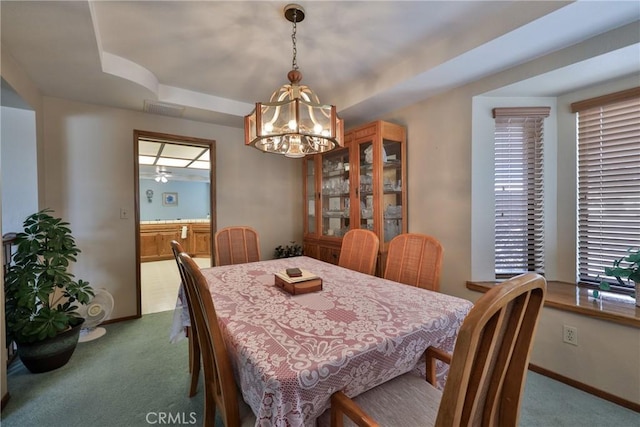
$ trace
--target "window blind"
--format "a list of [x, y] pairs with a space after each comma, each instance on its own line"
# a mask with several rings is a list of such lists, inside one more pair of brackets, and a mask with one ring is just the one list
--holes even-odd
[[494, 174], [495, 218], [495, 270], [496, 278], [502, 278], [529, 271], [544, 273], [544, 213], [543, 192], [544, 188], [543, 169], [543, 119], [549, 115], [550, 107], [534, 107], [532, 108], [497, 108], [493, 110], [495, 121], [495, 151]]
[[640, 92], [636, 89], [590, 100], [572, 105], [578, 111], [578, 273], [580, 282], [596, 284], [605, 279], [615, 285], [615, 278], [604, 276], [604, 268], [612, 266], [613, 260], [625, 256], [628, 249], [640, 247]]

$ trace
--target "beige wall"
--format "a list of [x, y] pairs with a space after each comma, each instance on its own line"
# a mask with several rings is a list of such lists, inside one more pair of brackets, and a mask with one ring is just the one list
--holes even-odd
[[44, 97], [44, 121], [45, 153], [44, 172], [46, 185], [44, 205], [53, 209], [70, 223], [78, 245], [82, 251], [74, 268], [74, 275], [90, 282], [95, 288], [105, 288], [114, 295], [115, 305], [112, 319], [134, 315], [136, 311], [135, 276], [135, 224], [133, 216], [125, 221], [119, 217], [120, 207], [134, 211], [136, 180], [134, 176], [133, 129], [212, 139], [216, 142], [217, 227], [244, 223], [256, 228], [260, 234], [262, 257], [271, 259], [274, 247], [292, 240], [301, 241], [302, 230], [301, 199], [301, 161], [263, 153], [244, 145], [243, 130], [203, 123]]

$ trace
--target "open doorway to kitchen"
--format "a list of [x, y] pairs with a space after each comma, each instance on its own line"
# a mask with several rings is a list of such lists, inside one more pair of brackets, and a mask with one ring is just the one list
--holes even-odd
[[215, 141], [211, 140], [135, 130], [134, 135], [136, 194], [137, 291], [139, 315], [171, 310], [175, 307], [180, 278], [170, 245], [171, 240], [177, 240], [202, 268], [211, 266], [212, 236], [216, 228], [215, 183]]

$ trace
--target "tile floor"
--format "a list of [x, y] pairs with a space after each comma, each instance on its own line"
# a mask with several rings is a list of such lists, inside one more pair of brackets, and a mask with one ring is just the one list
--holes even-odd
[[[174, 309], [176, 302], [180, 280], [179, 273], [174, 259], [161, 261], [151, 262], [145, 262], [141, 263], [141, 283], [142, 315], [147, 314], [165, 311]], [[198, 257], [194, 259], [198, 264], [202, 268], [210, 267], [210, 258]]]

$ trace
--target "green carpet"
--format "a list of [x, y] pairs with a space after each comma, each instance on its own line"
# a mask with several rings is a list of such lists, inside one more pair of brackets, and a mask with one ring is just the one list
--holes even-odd
[[[52, 372], [37, 374], [30, 374], [18, 359], [9, 367], [8, 386], [11, 397], [0, 417], [3, 427], [60, 426], [132, 427], [154, 425], [202, 425], [203, 395], [201, 382], [197, 396], [187, 397], [189, 381], [186, 339], [177, 344], [168, 343], [173, 311], [142, 316], [141, 319], [106, 325], [107, 334], [95, 341], [80, 343], [68, 364]], [[529, 372], [523, 404], [520, 426], [529, 427], [606, 427], [640, 427], [640, 414], [598, 398], [537, 374]]]
[[[137, 320], [121, 322], [106, 326], [107, 334], [96, 340], [79, 344], [68, 364], [54, 371], [38, 374], [30, 374], [19, 360], [11, 364], [8, 374], [8, 387], [11, 398], [2, 413], [2, 427], [19, 426], [98, 426], [145, 426], [150, 424], [167, 425], [189, 424], [193, 415], [197, 420], [196, 425], [202, 425], [203, 394], [201, 388], [196, 396], [189, 398], [187, 394], [190, 377], [188, 373], [188, 349], [186, 339], [177, 344], [169, 344], [169, 333], [172, 320], [172, 311], [147, 315]], [[168, 420], [169, 414], [173, 417], [184, 417], [177, 422], [168, 424], [158, 421]]]

